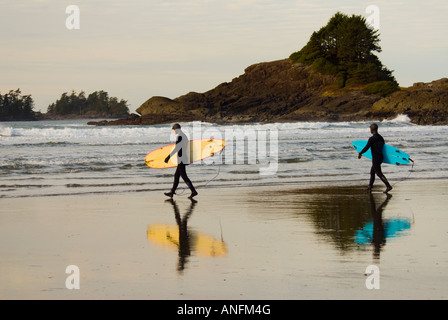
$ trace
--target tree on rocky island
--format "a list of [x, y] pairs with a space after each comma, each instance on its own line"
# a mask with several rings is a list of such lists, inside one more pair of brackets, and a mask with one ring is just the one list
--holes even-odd
[[62, 94], [60, 98], [56, 102], [49, 105], [47, 109], [47, 113], [53, 115], [81, 115], [94, 114], [104, 116], [112, 116], [121, 117], [129, 115], [129, 109], [126, 101], [122, 99], [120, 100], [115, 97], [109, 97], [108, 93], [102, 90], [91, 93], [86, 97], [85, 91], [82, 91], [78, 94], [73, 90], [70, 95], [66, 92]]
[[290, 60], [313, 66], [314, 70], [326, 74], [337, 75], [339, 87], [343, 88], [352, 85], [365, 85], [377, 82], [381, 82], [374, 86], [370, 86], [369, 93], [373, 93], [383, 95], [388, 94], [399, 89], [398, 84], [391, 71], [384, 66], [374, 52], [381, 52], [380, 42], [378, 30], [374, 30], [371, 26], [367, 24], [366, 20], [363, 16], [357, 15], [348, 16], [338, 11], [329, 21], [326, 26], [322, 27], [319, 31], [313, 33], [308, 42], [300, 51], [295, 52], [290, 55]]
[[35, 120], [35, 114], [33, 110], [34, 106], [33, 98], [29, 95], [22, 95], [21, 90], [17, 89], [18, 90], [11, 90], [3, 95], [0, 92], [0, 121], [9, 120]]

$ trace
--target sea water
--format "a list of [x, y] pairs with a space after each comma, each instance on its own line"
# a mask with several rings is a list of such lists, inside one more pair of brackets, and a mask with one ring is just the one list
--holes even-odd
[[[142, 192], [160, 192], [170, 190], [175, 169], [151, 169], [144, 163], [145, 155], [151, 151], [173, 142], [171, 124], [144, 126], [87, 126], [87, 120], [68, 121], [0, 122], [0, 197], [54, 196], [72, 194]], [[228, 132], [244, 134], [242, 142], [232, 136], [232, 143], [227, 141], [226, 152], [233, 148], [231, 153], [222, 152], [207, 160], [187, 166], [188, 175], [197, 188], [237, 187], [291, 184], [303, 187], [318, 183], [323, 184], [330, 183], [343, 185], [355, 183], [368, 184], [371, 161], [365, 158], [359, 159], [351, 143], [354, 140], [366, 140], [370, 137], [369, 122], [317, 122], [232, 124], [226, 125], [192, 122], [182, 123], [182, 128], [191, 137], [199, 131], [200, 138], [208, 138], [208, 132], [218, 132], [224, 140]], [[421, 126], [412, 124], [406, 116], [400, 116], [393, 121], [379, 121], [379, 133], [383, 135], [387, 143], [408, 153], [414, 162], [400, 166], [383, 164], [383, 172], [392, 184], [400, 183], [408, 179], [448, 179], [448, 145], [446, 141], [448, 126]], [[263, 161], [253, 155], [263, 148], [267, 151]], [[261, 169], [270, 166], [275, 169], [266, 174], [261, 174]], [[184, 192], [185, 186], [181, 180], [179, 193]]]

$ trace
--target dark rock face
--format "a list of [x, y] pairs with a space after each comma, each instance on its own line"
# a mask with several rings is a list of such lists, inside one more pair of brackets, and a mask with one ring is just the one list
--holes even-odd
[[405, 114], [409, 116], [414, 123], [423, 125], [436, 124], [448, 124], [448, 78], [441, 79], [428, 83], [416, 83], [412, 86], [394, 93], [387, 97], [373, 104], [371, 110], [372, 114], [384, 117], [390, 117], [399, 114]]
[[146, 121], [157, 120], [158, 116], [164, 115], [164, 120], [171, 121], [189, 121], [193, 119], [217, 123], [246, 122], [250, 121], [261, 122], [307, 120], [338, 120], [352, 114], [366, 114], [373, 102], [377, 101], [379, 97], [365, 94], [360, 91], [340, 91], [332, 89], [336, 80], [333, 76], [325, 75], [313, 71], [311, 67], [302, 64], [294, 63], [287, 59], [277, 61], [255, 64], [246, 68], [244, 74], [234, 79], [229, 83], [223, 83], [211, 90], [204, 93], [191, 92], [173, 100], [159, 97], [154, 97], [148, 100], [137, 110], [143, 117], [147, 117]]
[[140, 115], [132, 115], [126, 119], [90, 124], [111, 125], [145, 125], [178, 122], [201, 121], [220, 123], [259, 122], [313, 121], [358, 121], [394, 117], [402, 113], [407, 114], [414, 122], [423, 124], [438, 123], [447, 123], [447, 116], [448, 79], [444, 79], [428, 84], [421, 84], [396, 92], [385, 98], [365, 93], [362, 87], [338, 88], [336, 77], [312, 71], [312, 67], [298, 63], [293, 63], [288, 59], [261, 63], [248, 66], [243, 74], [228, 83], [222, 83], [215, 88], [203, 93], [192, 92], [174, 99], [157, 96], [150, 98], [136, 110]]
[[142, 124], [141, 122], [141, 118], [139, 115], [135, 114], [130, 114], [127, 118], [123, 119], [114, 120], [106, 121], [108, 120], [96, 121], [91, 121], [86, 124], [90, 125], [104, 126], [109, 125], [138, 125]]

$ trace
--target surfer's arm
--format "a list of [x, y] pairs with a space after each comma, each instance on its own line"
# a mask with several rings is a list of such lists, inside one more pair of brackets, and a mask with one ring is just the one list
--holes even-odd
[[182, 143], [181, 145], [182, 137], [183, 136], [178, 136], [176, 142], [175, 146], [169, 155], [169, 157], [171, 157], [175, 155], [180, 149], [181, 151]]
[[370, 138], [369, 139], [365, 147], [359, 152], [359, 157], [358, 155], [359, 159], [363, 153], [365, 153], [368, 149], [369, 151], [369, 149], [373, 143], [373, 139], [372, 137]]
[[182, 141], [182, 137], [178, 135], [175, 146], [168, 156], [165, 158], [164, 162], [167, 163], [169, 163], [168, 162], [172, 156], [173, 156], [181, 149], [181, 145], [180, 142]]

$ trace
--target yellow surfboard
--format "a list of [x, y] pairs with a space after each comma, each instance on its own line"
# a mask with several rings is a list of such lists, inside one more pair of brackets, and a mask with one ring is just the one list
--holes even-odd
[[[196, 140], [190, 140], [190, 163], [192, 163], [213, 156], [218, 153], [225, 148], [225, 141], [220, 139], [198, 139]], [[145, 159], [145, 163], [150, 167], [159, 169], [177, 167], [177, 156], [171, 157], [167, 164], [164, 162], [165, 158], [169, 155], [174, 148], [176, 143], [173, 143], [152, 151], [146, 155]]]

